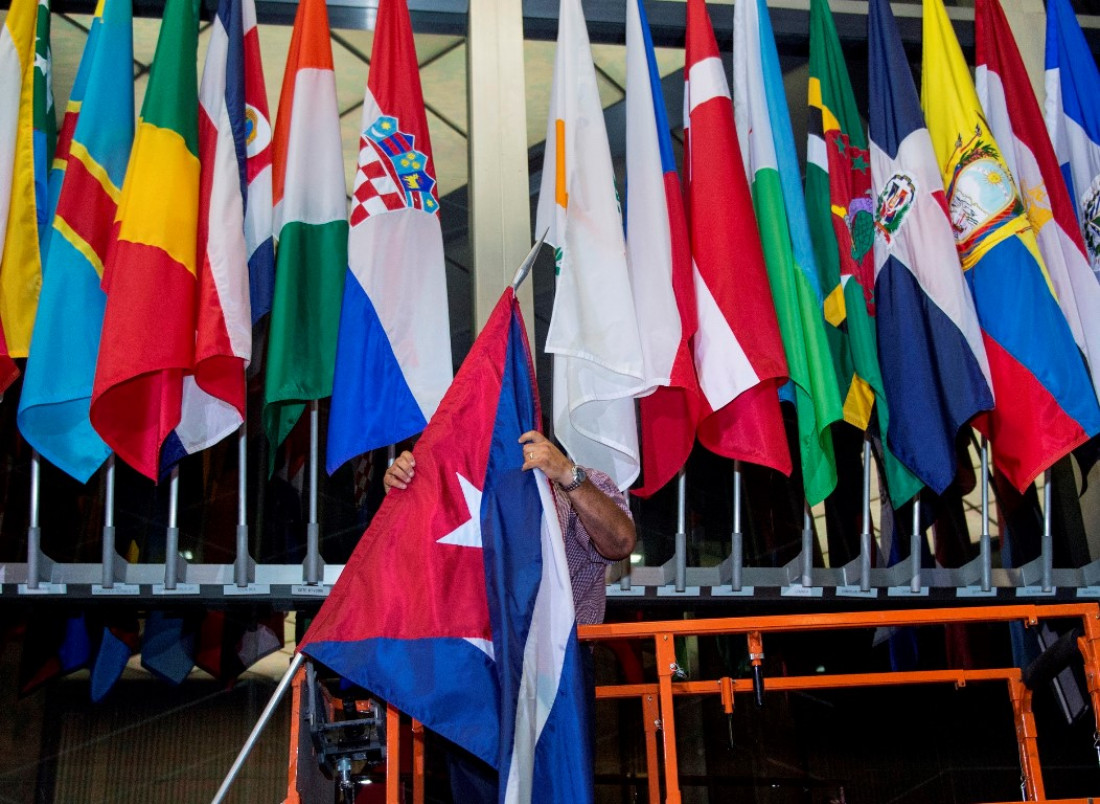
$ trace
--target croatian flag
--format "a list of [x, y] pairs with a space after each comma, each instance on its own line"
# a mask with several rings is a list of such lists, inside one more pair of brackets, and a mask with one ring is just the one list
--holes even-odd
[[388, 495], [301, 642], [300, 650], [377, 695], [497, 768], [504, 801], [589, 802], [593, 799], [589, 722], [569, 572], [549, 481], [537, 470], [525, 472], [519, 437], [540, 420], [530, 355], [518, 302], [511, 288], [504, 293], [415, 448], [417, 478], [407, 489]]
[[361, 126], [359, 159], [349, 217], [348, 256], [337, 348], [326, 461], [329, 474], [358, 454], [403, 440], [420, 432], [434, 413], [453, 376], [444, 255], [435, 172], [410, 20], [405, 0], [382, 0], [379, 7]]
[[1048, 0], [1045, 63], [1045, 120], [1057, 157], [1070, 192], [1088, 251], [1093, 274], [1100, 280], [1100, 72], [1068, 0]]
[[627, 2], [626, 59], [627, 168], [626, 203], [627, 260], [638, 318], [646, 324], [640, 329], [645, 375], [656, 390], [640, 399], [640, 426], [644, 485], [633, 493], [646, 498], [668, 483], [685, 464], [694, 444], [699, 413], [698, 384], [689, 343], [697, 328], [689, 242], [683, 200], [651, 36], [642, 0]]
[[915, 475], [937, 493], [942, 493], [955, 477], [957, 463], [955, 445], [957, 432], [977, 413], [994, 407], [991, 374], [973, 299], [960, 268], [951, 223], [947, 215], [942, 179], [888, 0], [871, 0], [868, 17], [870, 60], [869, 127], [872, 188], [876, 201], [874, 246], [878, 352], [884, 387], [891, 413], [887, 438], [890, 449]]
[[1064, 181], [1023, 62], [1000, 4], [997, 0], [977, 0], [975, 16], [976, 38], [976, 87], [993, 136], [1004, 148], [1003, 155], [1018, 186], [1029, 219], [1036, 234], [1040, 252], [1057, 295], [1057, 300], [1090, 371], [1093, 389], [1100, 397], [1100, 284], [1095, 281], [1074, 212], [1074, 206]]

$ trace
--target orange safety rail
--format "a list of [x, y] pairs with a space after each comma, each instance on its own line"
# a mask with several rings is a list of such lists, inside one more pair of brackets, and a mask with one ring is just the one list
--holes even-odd
[[[589, 641], [620, 639], [654, 640], [658, 679], [657, 684], [634, 684], [597, 687], [597, 698], [640, 698], [646, 726], [649, 802], [659, 803], [659, 773], [654, 723], [661, 730], [667, 804], [681, 804], [673, 700], [676, 695], [720, 694], [730, 713], [734, 694], [754, 691], [752, 679], [720, 679], [697, 682], [674, 682], [677, 670], [674, 641], [679, 636], [745, 635], [753, 667], [761, 666], [764, 634], [885, 627], [1021, 621], [1032, 627], [1044, 619], [1080, 618], [1085, 634], [1077, 641], [1084, 660], [1098, 734], [1100, 727], [1100, 606], [1089, 604], [989, 606], [955, 608], [757, 616], [687, 620], [616, 623], [578, 627], [579, 638]], [[1044, 792], [1029, 690], [1024, 686], [1017, 667], [977, 671], [951, 670], [768, 678], [769, 690], [811, 689], [930, 683], [953, 683], [961, 686], [970, 681], [1006, 681], [1013, 708], [1025, 793], [1029, 801], [1043, 801]]]
[[[657, 659], [658, 683], [597, 686], [597, 699], [637, 698], [642, 706], [646, 743], [649, 802], [660, 802], [660, 760], [662, 755], [666, 785], [665, 804], [681, 804], [673, 699], [683, 695], [719, 695], [727, 713], [732, 713], [735, 695], [754, 692], [753, 679], [722, 678], [706, 681], [674, 681], [677, 668], [674, 644], [675, 637], [745, 634], [753, 666], [759, 667], [764, 655], [764, 639], [767, 634], [900, 626], [940, 625], [956, 623], [1022, 622], [1032, 627], [1042, 620], [1079, 618], [1085, 633], [1077, 642], [1084, 661], [1094, 716], [1100, 734], [1100, 606], [1094, 603], [1072, 604], [1024, 605], [756, 616], [687, 620], [613, 623], [578, 627], [579, 639], [592, 642], [610, 640], [653, 640]], [[969, 683], [999, 681], [1007, 685], [1013, 709], [1026, 801], [1054, 804], [1100, 804], [1100, 798], [1045, 800], [1030, 692], [1022, 682], [1021, 671], [1014, 667], [976, 670], [930, 670], [906, 672], [842, 674], [767, 678], [767, 688], [772, 691], [946, 683], [962, 687]], [[423, 801], [423, 726], [413, 722], [413, 800], [418, 804]], [[400, 804], [399, 770], [398, 744], [390, 741], [387, 768], [387, 804]], [[397, 711], [388, 710], [388, 735], [397, 734]], [[659, 751], [657, 732], [663, 737]]]

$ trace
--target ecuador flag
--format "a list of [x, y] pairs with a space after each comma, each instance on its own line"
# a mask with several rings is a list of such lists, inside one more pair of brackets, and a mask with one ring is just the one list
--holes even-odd
[[999, 146], [988, 127], [961, 50], [941, 0], [924, 0], [922, 96], [929, 132], [946, 187], [948, 206], [963, 270], [973, 293], [992, 374], [997, 407], [975, 419], [975, 426], [993, 441], [995, 466], [1020, 490], [1025, 489], [1043, 470], [1100, 431], [1100, 410], [1083, 360], [1059, 306], [1033, 231]]

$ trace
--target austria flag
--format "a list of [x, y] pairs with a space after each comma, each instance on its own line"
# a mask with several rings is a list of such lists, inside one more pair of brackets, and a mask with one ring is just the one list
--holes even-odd
[[415, 449], [417, 476], [407, 489], [388, 495], [301, 643], [300, 650], [377, 695], [497, 768], [505, 801], [591, 802], [593, 795], [588, 717], [570, 579], [550, 485], [538, 469], [525, 473], [519, 437], [539, 420], [529, 349], [515, 293], [509, 288], [501, 298]]

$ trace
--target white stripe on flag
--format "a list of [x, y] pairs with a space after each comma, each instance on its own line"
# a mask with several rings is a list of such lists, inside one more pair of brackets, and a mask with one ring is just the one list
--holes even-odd
[[536, 746], [558, 694], [568, 642], [574, 626], [575, 612], [562, 532], [548, 480], [541, 470], [534, 469], [542, 507], [541, 527], [542, 573], [524, 654], [523, 671], [519, 689], [515, 723], [515, 734], [510, 767], [508, 772], [505, 800], [509, 804], [524, 804], [531, 801]]

